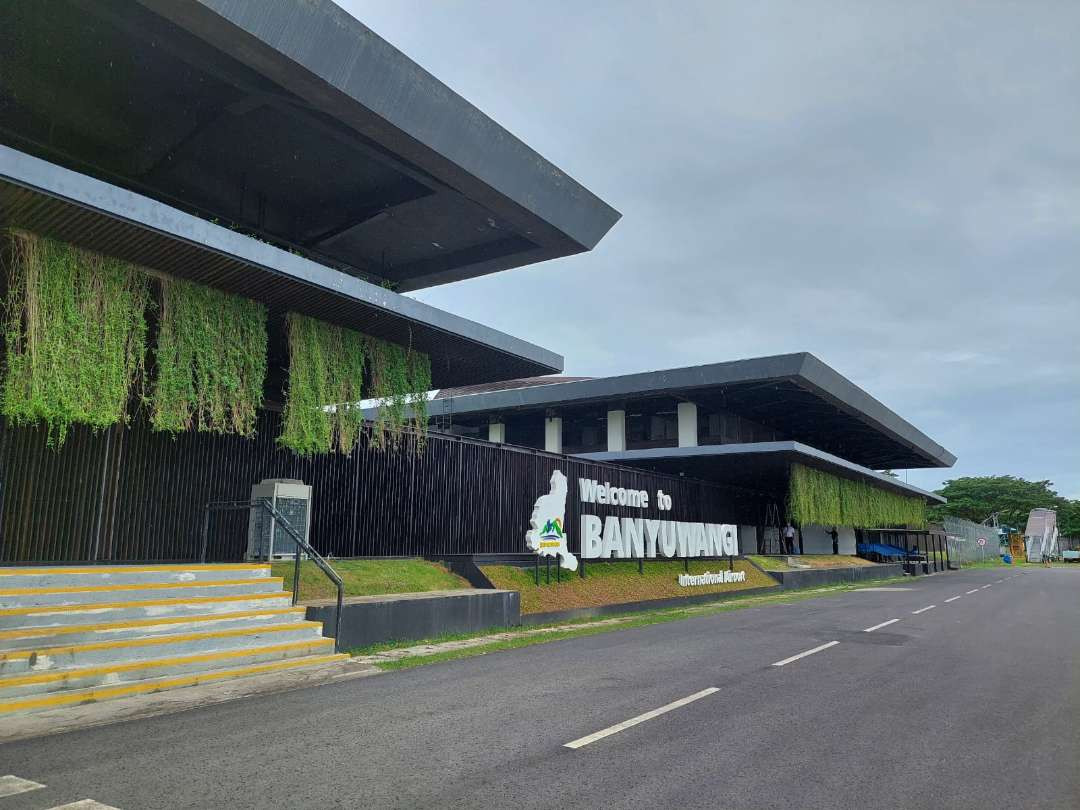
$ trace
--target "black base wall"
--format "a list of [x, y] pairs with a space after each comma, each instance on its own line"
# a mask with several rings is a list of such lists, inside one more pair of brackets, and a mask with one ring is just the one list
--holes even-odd
[[767, 571], [765, 572], [777, 580], [784, 589], [801, 588], [847, 582], [863, 581], [898, 577], [904, 574], [903, 564], [883, 564], [881, 565], [799, 570], [795, 571]]
[[[452, 595], [430, 595], [403, 597], [364, 597], [347, 602], [343, 607], [338, 647], [343, 651], [391, 640], [421, 640], [444, 635], [513, 627], [520, 624], [520, 595], [514, 591], [478, 590]], [[306, 619], [323, 622], [325, 631], [329, 636], [334, 626], [335, 606], [319, 604], [307, 607]]]

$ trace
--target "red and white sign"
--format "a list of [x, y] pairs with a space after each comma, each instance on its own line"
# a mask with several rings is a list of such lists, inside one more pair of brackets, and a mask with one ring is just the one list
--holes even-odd
[[978, 538], [977, 542], [979, 546], [985, 546], [987, 542], [985, 538], [981, 537], [979, 538]]

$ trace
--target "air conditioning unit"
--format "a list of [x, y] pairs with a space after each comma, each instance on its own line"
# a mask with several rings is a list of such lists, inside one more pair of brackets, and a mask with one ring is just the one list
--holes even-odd
[[[265, 479], [251, 488], [251, 500], [268, 499], [294, 530], [307, 542], [309, 538], [311, 487], [296, 479]], [[289, 559], [294, 559], [297, 552], [297, 546], [292, 537], [262, 506], [251, 509], [249, 519], [248, 542], [246, 559], [262, 561]]]

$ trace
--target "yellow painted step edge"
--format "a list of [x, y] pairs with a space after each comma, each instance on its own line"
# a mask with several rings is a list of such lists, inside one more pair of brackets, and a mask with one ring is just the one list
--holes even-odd
[[148, 590], [162, 590], [186, 588], [205, 588], [272, 583], [284, 584], [284, 577], [265, 577], [237, 580], [217, 580], [159, 583], [132, 583], [101, 585], [92, 585], [62, 588], [10, 588], [0, 589], [0, 597], [11, 596], [58, 594], [69, 594]]
[[84, 603], [72, 605], [41, 605], [12, 608], [0, 608], [0, 616], [39, 614], [49, 614], [57, 612], [94, 611], [110, 609], [199, 604], [278, 598], [292, 598], [292, 593], [288, 591], [272, 591], [247, 594], [132, 601], [104, 603]]
[[345, 653], [288, 659], [245, 667], [174, 677], [164, 680], [109, 687], [93, 687], [66, 693], [57, 693], [45, 696], [9, 701], [0, 701], [0, 714], [24, 710], [96, 702], [112, 698], [130, 696], [228, 679], [340, 661], [349, 658]]
[[282, 608], [268, 608], [222, 613], [183, 615], [154, 618], [80, 625], [55, 625], [44, 627], [33, 626], [9, 630], [0, 630], [0, 640], [30, 639], [78, 633], [131, 629], [164, 625], [215, 621], [276, 616], [292, 613], [303, 615], [307, 609], [302, 606]]
[[246, 570], [269, 569], [271, 565], [264, 563], [238, 564], [196, 564], [186, 565], [181, 564], [153, 566], [104, 566], [70, 567], [37, 566], [25, 567], [0, 567], [0, 576], [19, 576], [65, 574], [137, 573], [156, 572]]
[[272, 645], [164, 658], [51, 671], [34, 674], [0, 677], [0, 689], [37, 683], [45, 683], [101, 674], [126, 672], [136, 670], [249, 656], [255, 653], [280, 652], [311, 646], [333, 646], [334, 640], [330, 638], [313, 638], [308, 640]]
[[321, 636], [322, 622], [301, 621], [296, 623], [225, 629], [213, 631], [196, 631], [182, 634], [164, 635], [62, 646], [20, 650], [0, 651], [0, 662], [25, 660], [34, 655], [51, 657], [98, 650], [153, 646], [179, 642], [238, 637], [263, 633], [276, 633], [318, 627]]

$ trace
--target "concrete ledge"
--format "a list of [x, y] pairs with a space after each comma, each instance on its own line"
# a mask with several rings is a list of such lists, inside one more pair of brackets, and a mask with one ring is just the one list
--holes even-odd
[[521, 625], [532, 625], [585, 618], [599, 617], [646, 610], [651, 610], [694, 605], [731, 599], [739, 596], [756, 595], [779, 592], [781, 588], [773, 586], [735, 590], [727, 592], [711, 593], [664, 599], [648, 600], [558, 611], [521, 615]]
[[904, 565], [898, 564], [878, 564], [871, 566], [858, 566], [829, 568], [807, 569], [792, 571], [765, 571], [771, 576], [785, 589], [803, 588], [823, 585], [898, 577], [904, 575]]
[[[339, 649], [344, 651], [385, 641], [418, 640], [456, 633], [478, 632], [488, 629], [520, 625], [520, 595], [517, 591], [495, 590], [458, 590], [357, 597], [346, 598], [342, 613]], [[307, 619], [323, 622], [327, 634], [334, 626], [335, 600], [323, 600], [307, 604]]]

